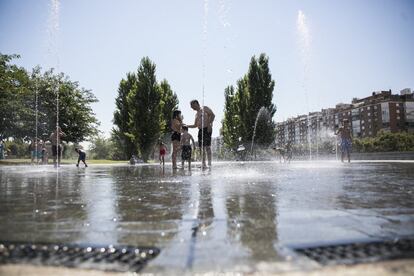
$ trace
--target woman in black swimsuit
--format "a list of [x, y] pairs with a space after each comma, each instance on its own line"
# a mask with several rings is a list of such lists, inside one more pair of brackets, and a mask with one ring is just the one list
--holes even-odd
[[171, 136], [172, 145], [173, 149], [172, 154], [172, 165], [173, 169], [177, 169], [177, 161], [176, 161], [178, 153], [180, 149], [181, 132], [182, 124], [183, 126], [181, 112], [180, 110], [176, 110], [173, 112], [171, 126], [173, 132]]

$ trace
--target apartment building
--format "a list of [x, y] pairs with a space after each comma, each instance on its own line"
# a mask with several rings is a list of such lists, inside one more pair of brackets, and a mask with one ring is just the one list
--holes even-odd
[[407, 88], [400, 91], [400, 94], [392, 94], [392, 90], [373, 92], [370, 96], [360, 99], [354, 98], [351, 104], [343, 103], [339, 103], [333, 108], [329, 108], [316, 112], [312, 112], [306, 115], [301, 115], [276, 124], [276, 144], [283, 144], [290, 143], [295, 144], [305, 144], [309, 141], [313, 144], [318, 142], [322, 134], [331, 135], [342, 123], [346, 118], [350, 123], [353, 137], [375, 137], [380, 130], [390, 131], [393, 132], [406, 131], [414, 133], [414, 94], [411, 89]]

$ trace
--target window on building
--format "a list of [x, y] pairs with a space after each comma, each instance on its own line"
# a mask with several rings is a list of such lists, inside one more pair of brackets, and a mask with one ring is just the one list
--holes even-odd
[[398, 109], [397, 108], [396, 113], [400, 113], [400, 110]]
[[374, 110], [378, 109], [377, 108], [377, 106], [374, 106]]
[[411, 126], [414, 125], [414, 102], [406, 102], [405, 105], [405, 117], [406, 121], [410, 127]]
[[382, 122], [385, 123], [389, 123], [390, 121], [389, 105], [388, 102], [384, 102], [386, 103], [381, 103], [382, 117]]

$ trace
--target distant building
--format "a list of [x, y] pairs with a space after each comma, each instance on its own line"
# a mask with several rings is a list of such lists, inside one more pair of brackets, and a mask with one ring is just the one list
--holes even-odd
[[341, 103], [337, 104], [334, 108], [323, 109], [319, 112], [311, 112], [307, 115], [301, 115], [276, 124], [276, 143], [282, 145], [287, 143], [298, 144], [306, 144], [309, 140], [312, 145], [318, 142], [322, 134], [328, 135], [333, 133], [342, 123], [346, 118], [350, 123], [353, 137], [375, 137], [380, 130], [395, 132], [405, 131], [414, 133], [414, 95], [410, 87], [400, 91], [400, 95], [392, 94], [391, 90], [374, 92], [370, 96], [360, 99], [354, 98], [351, 104]]
[[407, 95], [412, 94], [412, 92], [411, 88], [406, 88], [400, 91], [400, 95]]

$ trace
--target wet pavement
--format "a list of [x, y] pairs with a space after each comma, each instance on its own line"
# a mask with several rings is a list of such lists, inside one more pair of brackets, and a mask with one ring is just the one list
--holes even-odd
[[211, 170], [194, 169], [173, 171], [167, 165], [164, 171], [157, 165], [129, 166], [91, 166], [86, 169], [73, 166], [63, 166], [57, 171], [50, 167], [8, 166], [0, 167], [0, 237], [4, 241], [105, 244], [143, 246], [155, 246], [161, 249], [161, 254], [147, 266], [144, 272], [166, 272], [176, 271], [205, 272], [212, 271], [229, 272], [279, 272], [310, 268], [315, 264], [292, 257], [287, 249], [293, 246], [326, 244], [344, 242], [391, 239], [414, 236], [414, 162], [355, 162], [350, 164], [333, 162], [294, 162], [290, 164], [280, 164], [276, 162], [232, 162], [215, 163]]

